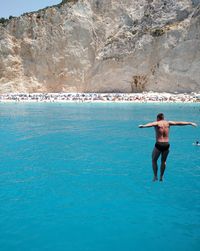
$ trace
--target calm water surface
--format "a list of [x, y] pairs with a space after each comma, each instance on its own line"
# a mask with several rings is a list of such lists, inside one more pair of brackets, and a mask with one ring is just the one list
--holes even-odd
[[158, 112], [164, 112], [169, 120], [190, 120], [200, 124], [200, 105], [188, 104], [92, 104], [0, 104], [0, 245], [1, 251], [41, 250], [56, 251], [62, 250], [73, 251], [147, 251], [161, 250], [192, 251], [200, 250], [200, 148], [192, 145], [195, 140], [200, 140], [200, 127], [171, 127], [171, 147], [164, 182], [152, 183], [151, 154], [154, 143], [154, 132], [152, 128], [146, 129], [138, 129], [138, 124], [146, 123], [153, 120]]

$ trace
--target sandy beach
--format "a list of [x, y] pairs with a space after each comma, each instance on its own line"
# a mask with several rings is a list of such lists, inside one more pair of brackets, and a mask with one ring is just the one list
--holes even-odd
[[188, 94], [184, 93], [179, 94], [177, 93], [166, 93], [146, 92], [141, 93], [18, 93], [0, 94], [0, 103], [11, 102], [63, 102], [61, 103], [68, 102], [79, 102], [77, 103], [84, 102], [123, 102], [144, 103], [150, 102], [161, 103], [178, 103], [176, 102], [187, 103], [200, 102], [200, 93], [192, 93]]

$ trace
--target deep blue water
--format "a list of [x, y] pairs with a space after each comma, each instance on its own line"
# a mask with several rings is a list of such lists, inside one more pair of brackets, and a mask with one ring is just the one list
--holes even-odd
[[171, 128], [171, 147], [168, 159], [164, 182], [152, 182], [151, 154], [154, 143], [154, 132], [152, 128], [144, 129], [139, 129], [138, 125], [154, 120], [158, 112], [164, 112], [167, 119], [193, 121], [200, 125], [200, 105], [195, 104], [65, 104], [0, 104], [0, 245], [0, 251], [42, 250], [55, 251], [65, 250], [70, 251], [147, 251], [161, 250], [192, 251], [200, 250], [200, 148], [192, 145], [195, 140], [200, 140], [200, 127], [194, 128], [190, 126]]

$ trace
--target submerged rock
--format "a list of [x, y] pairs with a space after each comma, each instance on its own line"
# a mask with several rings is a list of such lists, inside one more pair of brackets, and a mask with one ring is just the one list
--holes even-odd
[[170, 0], [85, 0], [64, 0], [61, 4], [46, 8], [37, 12], [27, 13], [19, 17], [12, 17], [8, 20], [0, 20], [0, 92], [113, 92], [139, 92], [146, 91], [187, 92], [200, 91], [200, 1], [184, 0], [180, 1]]

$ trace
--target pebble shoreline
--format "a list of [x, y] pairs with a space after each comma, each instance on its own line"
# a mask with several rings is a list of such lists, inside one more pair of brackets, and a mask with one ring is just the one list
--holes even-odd
[[175, 103], [179, 102], [186, 103], [200, 102], [200, 94], [195, 93], [187, 94], [186, 93], [182, 94], [163, 93], [147, 92], [141, 93], [18, 93], [0, 94], [0, 103], [9, 102], [130, 102], [137, 103], [158, 102]]

